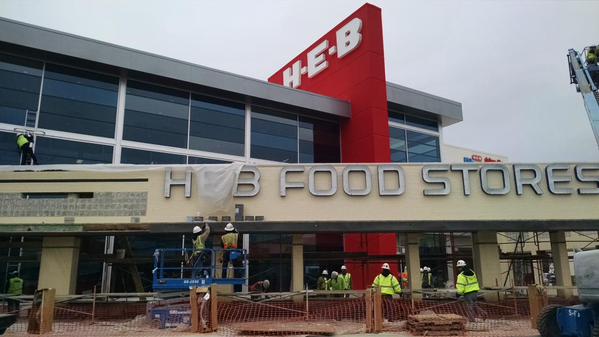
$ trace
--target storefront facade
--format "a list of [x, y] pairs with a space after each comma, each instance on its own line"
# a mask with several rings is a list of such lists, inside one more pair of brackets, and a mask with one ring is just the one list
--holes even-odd
[[[0, 239], [3, 244], [1, 274], [19, 268], [29, 291], [39, 286], [53, 286], [63, 293], [82, 293], [97, 285], [104, 291], [150, 291], [151, 255], [155, 248], [188, 245], [194, 217], [215, 217], [217, 231], [229, 216], [244, 235], [244, 246], [250, 250], [250, 281], [271, 278], [274, 290], [296, 290], [312, 284], [322, 268], [336, 269], [346, 263], [354, 275], [355, 287], [366, 287], [383, 262], [389, 262], [395, 270], [420, 268], [420, 254], [442, 274], [439, 284], [453, 279], [451, 264], [460, 256], [480, 265], [480, 256], [498, 260], [496, 231], [544, 230], [595, 230], [595, 166], [532, 166], [425, 165], [444, 162], [443, 129], [462, 120], [461, 103], [386, 82], [380, 8], [366, 4], [279, 70], [267, 82], [0, 18], [0, 165], [18, 165], [15, 135], [27, 129], [35, 134], [35, 151], [41, 164], [151, 164], [159, 166], [122, 170], [69, 166], [62, 172], [21, 172], [23, 168], [6, 166], [0, 171], [2, 202]], [[203, 209], [194, 177], [189, 198], [179, 185], [166, 197], [167, 176], [185, 180], [187, 166], [195, 177], [200, 164], [228, 164], [256, 168], [261, 174], [259, 194], [230, 198], [227, 210]], [[383, 165], [343, 166], [328, 163], [420, 163], [389, 167]], [[235, 219], [234, 204], [244, 205], [244, 217]], [[241, 185], [241, 192], [252, 194], [252, 183]], [[413, 287], [418, 287], [418, 273], [412, 273]], [[252, 182], [252, 171], [240, 176]], [[568, 194], [561, 184], [572, 184]], [[217, 235], [211, 243], [218, 246]]]

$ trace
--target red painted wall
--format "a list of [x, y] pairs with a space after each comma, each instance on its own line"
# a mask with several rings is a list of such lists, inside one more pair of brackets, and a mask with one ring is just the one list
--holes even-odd
[[[361, 43], [352, 51], [341, 58], [334, 54], [324, 53], [328, 67], [310, 79], [307, 74], [301, 76], [301, 85], [297, 88], [304, 90], [349, 101], [351, 104], [352, 118], [341, 122], [341, 131], [342, 163], [370, 163], [390, 161], [390, 150], [386, 86], [381, 9], [370, 4], [365, 4], [323, 36], [269, 78], [268, 82], [283, 84], [283, 71], [293, 65], [297, 60], [301, 60], [302, 66], [307, 66], [307, 54], [326, 39], [331, 47], [337, 43], [336, 32], [356, 17], [362, 21], [361, 32], [362, 36]], [[354, 288], [359, 289], [369, 286], [372, 280], [380, 271], [381, 263], [387, 262], [373, 258], [378, 255], [396, 255], [397, 240], [395, 234], [345, 234], [344, 239], [344, 248], [346, 252], [365, 253], [370, 256], [367, 262], [357, 261], [346, 261], [349, 271], [353, 274]], [[397, 262], [389, 261], [395, 275], [398, 270]]]

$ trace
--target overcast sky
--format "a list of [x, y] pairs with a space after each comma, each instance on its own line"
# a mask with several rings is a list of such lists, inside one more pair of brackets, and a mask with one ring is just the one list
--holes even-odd
[[[599, 1], [369, 1], [382, 8], [385, 46], [387, 80], [461, 102], [465, 121], [444, 129], [445, 143], [508, 156], [513, 162], [599, 161], [599, 154], [581, 97], [570, 84], [566, 56], [568, 48], [580, 49], [591, 44], [599, 44]], [[351, 0], [253, 1], [152, 1], [0, 0], [0, 16], [72, 33], [264, 80], [365, 2]]]

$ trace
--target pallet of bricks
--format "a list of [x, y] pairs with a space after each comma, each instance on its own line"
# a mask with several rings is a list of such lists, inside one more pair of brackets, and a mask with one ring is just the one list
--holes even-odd
[[430, 336], [446, 336], [465, 335], [465, 327], [466, 319], [462, 316], [454, 314], [436, 314], [433, 313], [429, 314], [408, 315], [407, 328], [413, 335]]

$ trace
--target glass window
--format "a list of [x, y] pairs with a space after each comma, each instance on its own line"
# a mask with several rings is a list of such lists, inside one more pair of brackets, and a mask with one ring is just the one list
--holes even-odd
[[251, 145], [251, 157], [254, 158], [290, 163], [297, 163], [298, 159], [298, 124], [297, 115], [277, 112], [261, 108], [253, 107], [252, 112]]
[[315, 119], [311, 119], [300, 116], [299, 121], [299, 163], [338, 163], [340, 159], [339, 141], [340, 137], [339, 132], [339, 127], [337, 123], [329, 122]]
[[[32, 61], [11, 56], [0, 54], [0, 122], [19, 125], [25, 125], [26, 111], [37, 113], [42, 72], [43, 62]], [[34, 126], [34, 120], [27, 126]]]
[[190, 136], [189, 145], [190, 149], [244, 156], [245, 105], [241, 103], [230, 102], [196, 95], [192, 95], [191, 108]]
[[17, 148], [16, 143], [16, 134], [10, 133], [0, 132], [0, 165], [20, 165], [20, 154]]
[[249, 261], [249, 284], [266, 279], [270, 280], [270, 291], [278, 292], [290, 290], [291, 278], [291, 235], [287, 234], [250, 234], [250, 239], [251, 253], [248, 257]]
[[391, 160], [393, 162], [407, 162], [407, 156], [406, 139], [405, 130], [400, 128], [390, 128], [390, 138]]
[[188, 164], [228, 164], [231, 162], [226, 161], [197, 157], [190, 157], [192, 156], [188, 157]]
[[426, 129], [436, 131], [438, 131], [438, 124], [436, 119], [434, 119], [423, 117], [418, 117], [413, 115], [407, 114], [405, 116], [406, 120], [406, 124], [412, 126]]
[[400, 112], [389, 109], [389, 119], [391, 122], [395, 122], [405, 124], [405, 114], [404, 114]]
[[123, 139], [129, 140], [176, 147], [187, 148], [187, 143], [189, 104], [189, 93], [172, 89], [142, 83], [134, 81], [128, 81], [127, 85], [126, 106], [124, 121]]
[[109, 146], [78, 142], [61, 140], [42, 137], [37, 137], [35, 144], [35, 151], [39, 164], [84, 164], [107, 163], [112, 163], [113, 147]]
[[184, 155], [180, 155], [157, 152], [146, 151], [133, 149], [123, 148], [121, 154], [121, 163], [126, 164], [186, 164], [186, 158]]
[[114, 134], [118, 91], [118, 78], [114, 77], [56, 65], [46, 64], [42, 94], [42, 100], [39, 119], [39, 126], [43, 128], [113, 138]]
[[409, 131], [407, 131], [408, 157], [410, 162], [440, 162], [440, 154], [439, 141], [438, 137], [430, 135]]

